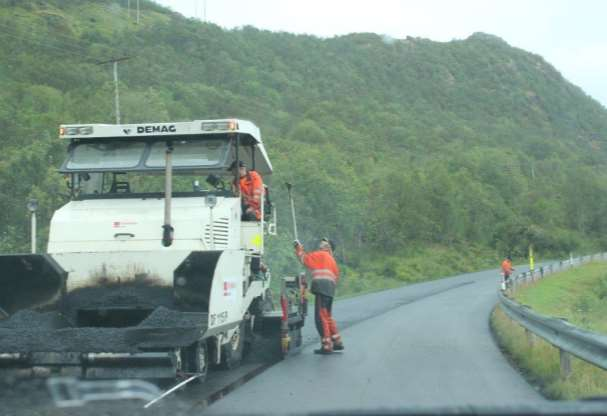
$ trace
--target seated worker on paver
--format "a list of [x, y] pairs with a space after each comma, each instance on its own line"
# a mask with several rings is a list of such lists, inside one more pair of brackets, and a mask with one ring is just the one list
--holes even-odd
[[[242, 206], [242, 221], [261, 221], [261, 196], [264, 191], [264, 187], [262, 178], [260, 174], [253, 170], [249, 170], [243, 161], [234, 162], [230, 165], [230, 170], [234, 172], [235, 178], [233, 184], [233, 190], [240, 193]], [[253, 257], [251, 261], [251, 271], [254, 279], [259, 280], [264, 280], [267, 269], [265, 265], [261, 263], [260, 257]], [[238, 163], [238, 170], [236, 167]]]
[[237, 163], [235, 160], [230, 166], [230, 170], [234, 171], [235, 177], [233, 185], [234, 192], [239, 192], [241, 196], [242, 206], [242, 219], [245, 221], [261, 221], [261, 198], [264, 191], [263, 181], [261, 175], [255, 171], [247, 169], [246, 164], [242, 161], [238, 161], [238, 169], [236, 169]]

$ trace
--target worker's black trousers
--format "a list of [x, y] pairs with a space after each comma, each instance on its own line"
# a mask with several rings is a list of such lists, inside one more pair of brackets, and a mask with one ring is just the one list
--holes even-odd
[[317, 330], [321, 338], [330, 337], [334, 332], [337, 333], [335, 322], [332, 316], [332, 307], [333, 299], [332, 297], [320, 294], [315, 294], [315, 322]]

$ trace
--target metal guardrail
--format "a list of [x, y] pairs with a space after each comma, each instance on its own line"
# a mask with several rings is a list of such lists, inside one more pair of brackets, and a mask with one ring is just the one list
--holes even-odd
[[[575, 356], [602, 369], [607, 370], [607, 336], [581, 329], [569, 323], [565, 319], [545, 316], [535, 312], [527, 306], [522, 305], [507, 297], [505, 291], [500, 291], [499, 298], [502, 309], [510, 318], [525, 327], [529, 341], [533, 345], [533, 336], [537, 335], [559, 349], [560, 353], [561, 373], [563, 378], [567, 378], [571, 374], [570, 354]], [[543, 278], [554, 272], [563, 270], [595, 260], [607, 258], [606, 252], [593, 255], [586, 256], [559, 262], [556, 266], [553, 264], [536, 271], [525, 272], [517, 276], [513, 281], [510, 290], [515, 291], [522, 284]]]
[[524, 272], [510, 278], [509, 286], [508, 288], [511, 293], [515, 293], [520, 287], [546, 277], [551, 274], [565, 270], [596, 260], [607, 260], [607, 252], [603, 252], [575, 258], [571, 256], [569, 259], [560, 261], [556, 263], [544, 266], [541, 266], [537, 269]]

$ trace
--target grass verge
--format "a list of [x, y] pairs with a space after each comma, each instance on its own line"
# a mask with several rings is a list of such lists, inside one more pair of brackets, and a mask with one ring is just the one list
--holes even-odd
[[491, 326], [501, 350], [511, 359], [530, 383], [539, 387], [543, 394], [548, 398], [570, 400], [588, 397], [607, 396], [607, 372], [574, 357], [571, 362], [572, 372], [569, 378], [562, 380], [560, 372], [560, 359], [558, 349], [536, 336], [532, 336], [532, 343], [529, 339], [523, 327], [512, 321], [498, 306], [493, 312], [491, 318]]
[[565, 318], [574, 325], [596, 332], [607, 334], [607, 262], [595, 262], [550, 275], [517, 291], [515, 298], [518, 302], [530, 306], [536, 311], [544, 315], [561, 317]]

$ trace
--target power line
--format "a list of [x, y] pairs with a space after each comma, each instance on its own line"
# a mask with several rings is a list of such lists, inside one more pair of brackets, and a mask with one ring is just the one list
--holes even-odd
[[86, 55], [69, 49], [42, 42], [41, 41], [32, 39], [9, 33], [0, 29], [0, 31], [4, 36], [8, 36], [16, 39], [34, 44], [38, 46], [54, 49], [60, 52], [66, 53], [84, 58], [91, 63], [95, 63], [98, 61], [94, 59], [89, 55]]
[[[88, 48], [95, 46], [102, 46], [112, 50], [112, 47], [99, 43], [92, 43], [83, 41], [72, 36], [63, 35], [52, 31], [50, 27], [47, 34], [53, 37], [52, 38], [58, 40], [55, 42], [72, 49], [77, 49], [86, 55], [90, 55]], [[11, 32], [13, 37], [19, 36], [20, 40], [22, 35], [14, 33], [16, 28], [0, 21], [0, 28], [4, 27], [6, 29]], [[37, 39], [29, 38], [23, 38], [31, 42], [46, 46], [53, 47], [52, 45], [47, 42], [43, 42]], [[24, 18], [28, 18], [28, 16], [17, 14], [13, 14], [12, 17]], [[94, 5], [105, 10], [102, 6]], [[37, 32], [44, 37], [44, 33]], [[87, 46], [80, 46], [81, 43]], [[37, 33], [35, 32], [29, 32], [32, 33]]]
[[118, 58], [113, 58], [105, 61], [101, 61], [95, 63], [98, 65], [102, 65], [104, 64], [118, 62], [127, 60], [132, 58], [129, 56], [125, 56]]
[[[106, 55], [117, 55], [115, 48], [113, 53], [112, 51], [112, 47], [99, 43], [96, 44], [84, 42], [87, 47], [76, 44], [79, 40], [68, 36], [52, 33], [52, 39], [57, 38], [53, 43], [41, 41], [38, 37], [28, 37], [15, 33], [15, 28], [0, 22], [0, 33], [4, 33], [5, 35], [37, 45], [42, 47], [49, 48], [84, 58], [87, 60], [91, 60], [95, 63], [98, 63], [99, 59], [91, 56], [89, 49], [95, 46], [103, 47], [109, 49]], [[52, 40], [48, 36], [47, 39]], [[33, 34], [35, 32], [29, 32]], [[40, 35], [44, 35], [42, 32]]]
[[[58, 33], [54, 32], [49, 28], [48, 32], [54, 37], [62, 40], [66, 40], [72, 42], [82, 42], [82, 41], [74, 36], [65, 35]], [[4, 23], [0, 22], [0, 25], [12, 30], [14, 27], [8, 25]], [[27, 16], [17, 15], [13, 15], [14, 17], [18, 17], [27, 18]], [[77, 45], [73, 45], [76, 47], [81, 49], [85, 49], [82, 47]], [[90, 42], [89, 45], [91, 45]]]
[[[63, 46], [69, 47], [74, 49], [78, 49], [86, 54], [88, 54], [88, 50], [84, 47], [74, 44], [69, 44], [61, 40], [57, 43], [59, 43]], [[8, 26], [1, 23], [0, 24], [0, 29], [5, 29], [5, 33], [13, 32], [12, 33], [13, 36], [17, 36], [21, 38], [22, 35], [18, 34], [13, 31], [11, 27]], [[49, 45], [51, 45], [47, 42], [43, 42], [38, 39], [36, 41], [42, 44]], [[33, 40], [34, 38], [32, 37], [28, 37], [30, 38], [23, 37], [23, 39], [29, 39]], [[32, 34], [35, 32], [30, 32], [28, 33]], [[69, 38], [64, 38], [67, 39]]]
[[[115, 3], [112, 4], [102, 5], [92, 3], [87, 5], [87, 8], [91, 9], [95, 9], [101, 12], [110, 13], [116, 16], [120, 15], [124, 9], [124, 8]], [[57, 33], [53, 33], [53, 36], [71, 40], [75, 40], [75, 38]], [[27, 19], [33, 17], [16, 13], [12, 13], [11, 17], [15, 17]], [[128, 16], [126, 22], [124, 19], [123, 21], [126, 25], [130, 19], [130, 0], [128, 0], [127, 11]], [[45, 22], [44, 19], [39, 16], [33, 16], [34, 20], [35, 19], [41, 20]], [[137, 0], [137, 6], [139, 9], [139, 0]]]

